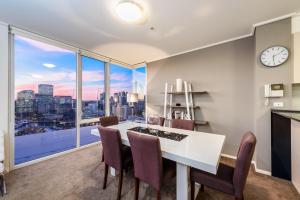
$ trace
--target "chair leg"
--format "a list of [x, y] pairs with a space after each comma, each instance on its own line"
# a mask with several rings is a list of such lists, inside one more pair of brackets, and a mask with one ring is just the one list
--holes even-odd
[[195, 182], [193, 181], [191, 181], [191, 200], [194, 200], [195, 186]]
[[138, 200], [139, 192], [139, 184], [140, 182], [138, 178], [135, 178], [135, 198], [133, 199]]
[[3, 198], [4, 192], [4, 186], [5, 188], [4, 183], [4, 178], [2, 174], [0, 177], [1, 181], [0, 179], [1, 183], [0, 182], [1, 186], [1, 190], [0, 188], [1, 192], [1, 194]]
[[157, 191], [157, 200], [160, 200], [161, 198], [161, 196], [160, 191]]
[[120, 200], [121, 198], [122, 183], [123, 177], [123, 170], [121, 170], [120, 173], [119, 178], [118, 193], [117, 200]]
[[107, 178], [108, 172], [108, 166], [109, 165], [105, 164], [104, 177], [103, 185], [103, 189], [106, 189]]
[[204, 192], [204, 186], [205, 185], [201, 184], [200, 191], [203, 192]]
[[243, 195], [241, 198], [237, 197], [235, 197], [235, 200], [244, 200], [244, 199]]
[[102, 155], [101, 162], [104, 162], [104, 152], [102, 150]]

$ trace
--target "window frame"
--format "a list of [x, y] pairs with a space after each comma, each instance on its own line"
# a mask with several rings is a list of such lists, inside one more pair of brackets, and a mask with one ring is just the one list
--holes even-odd
[[[133, 70], [140, 67], [141, 65], [137, 66], [131, 65], [96, 53], [66, 44], [65, 43], [50, 39], [46, 37], [20, 29], [12, 27], [10, 27], [8, 36], [9, 68], [9, 134], [9, 158], [7, 158], [9, 161], [9, 165], [8, 170], [12, 170], [33, 164], [75, 151], [95, 145], [101, 142], [100, 141], [80, 146], [80, 124], [91, 123], [99, 121], [99, 117], [95, 118], [87, 119], [82, 119], [82, 58], [83, 56], [87, 57], [101, 61], [105, 63], [104, 72], [104, 90], [106, 94], [105, 99], [105, 115], [108, 116], [110, 115], [110, 65], [115, 63], [121, 67], [127, 68]], [[72, 149], [64, 151], [50, 155], [26, 162], [19, 164], [15, 165], [15, 132], [14, 128], [15, 120], [15, 105], [14, 101], [15, 97], [15, 65], [14, 61], [15, 57], [14, 52], [15, 43], [14, 45], [15, 35], [24, 37], [41, 42], [61, 48], [71, 51], [76, 53], [76, 147]], [[145, 103], [145, 113], [147, 117], [147, 64], [142, 65], [146, 67], [146, 79], [145, 88], [146, 92]]]

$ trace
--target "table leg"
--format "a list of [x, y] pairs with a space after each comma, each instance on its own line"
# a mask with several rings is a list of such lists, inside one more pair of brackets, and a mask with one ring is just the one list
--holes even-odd
[[185, 165], [177, 162], [176, 167], [177, 172], [176, 177], [176, 197], [177, 200], [188, 200], [188, 195], [189, 179], [188, 174], [189, 176], [188, 170], [188, 166]]

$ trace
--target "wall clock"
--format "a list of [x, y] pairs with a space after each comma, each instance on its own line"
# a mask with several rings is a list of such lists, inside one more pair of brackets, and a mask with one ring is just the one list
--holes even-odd
[[289, 52], [287, 48], [282, 46], [273, 46], [269, 48], [268, 48], [261, 53], [260, 60], [262, 64], [268, 67], [275, 67], [280, 65], [284, 63], [288, 60], [289, 54]]

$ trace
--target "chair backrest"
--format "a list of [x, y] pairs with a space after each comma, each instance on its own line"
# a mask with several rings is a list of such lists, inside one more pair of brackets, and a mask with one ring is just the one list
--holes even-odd
[[117, 116], [104, 116], [106, 117], [101, 117], [100, 120], [100, 125], [104, 127], [115, 125], [117, 125], [119, 123], [118, 120]]
[[238, 151], [236, 163], [234, 171], [233, 179], [233, 183], [235, 190], [235, 195], [238, 197], [242, 197], [247, 178], [251, 164], [256, 144], [256, 138], [254, 134], [250, 132], [248, 132], [244, 134], [240, 144], [239, 150]]
[[148, 120], [148, 124], [155, 125], [165, 126], [164, 125], [165, 118], [163, 117], [149, 117], [152, 119]]
[[177, 119], [173, 119], [172, 122], [172, 128], [176, 128], [180, 129], [189, 130], [193, 131], [194, 129], [194, 120], [187, 120]]
[[153, 187], [157, 190], [161, 189], [163, 168], [162, 161], [161, 149], [159, 140], [157, 137], [144, 135], [135, 133], [129, 130], [127, 134], [130, 143], [133, 159], [134, 167], [134, 171], [135, 177], [142, 181], [147, 183]]
[[120, 133], [119, 130], [105, 127], [99, 125], [98, 129], [100, 133], [103, 148], [104, 156], [104, 162], [108, 165], [116, 169], [117, 170], [121, 170], [122, 168], [122, 155], [121, 150], [122, 146]]

